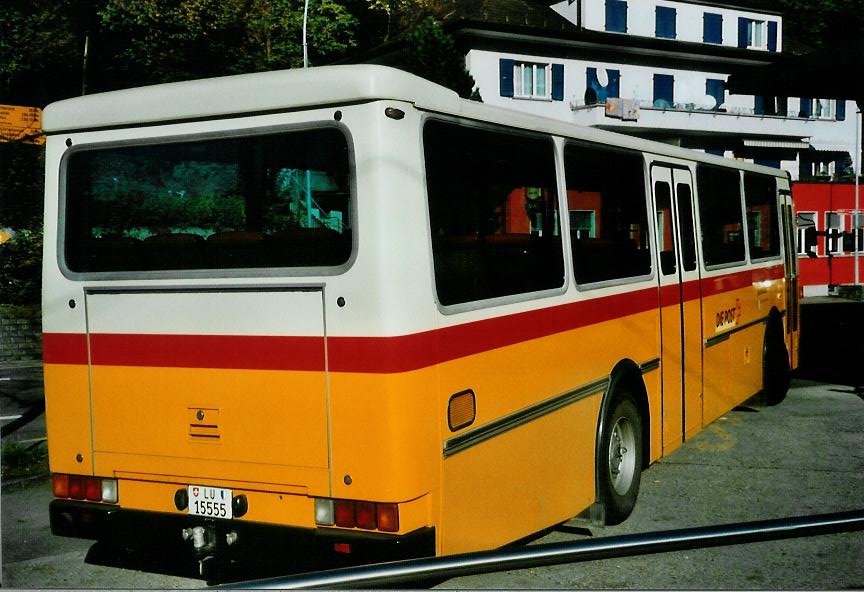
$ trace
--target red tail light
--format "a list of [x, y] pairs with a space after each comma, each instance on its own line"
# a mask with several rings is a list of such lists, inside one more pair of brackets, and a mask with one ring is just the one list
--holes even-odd
[[69, 476], [62, 474], [53, 474], [53, 492], [55, 497], [64, 498], [70, 497], [69, 488]]
[[118, 487], [116, 479], [89, 476], [58, 474], [53, 474], [53, 496], [60, 498], [110, 503], [114, 504], [118, 503]]
[[377, 523], [378, 529], [384, 532], [397, 532], [399, 529], [399, 520], [398, 505], [381, 503], [382, 504], [377, 504]]
[[[348, 500], [333, 500], [322, 498], [318, 498], [315, 505], [316, 513], [316, 524], [320, 526], [336, 526], [346, 528], [355, 528], [394, 533], [399, 531], [400, 527], [398, 504]], [[332, 507], [332, 513], [328, 510]]]
[[89, 501], [102, 501], [102, 484], [101, 479], [93, 477], [85, 477], [85, 498]]
[[336, 500], [334, 505], [335, 507], [335, 524], [340, 527], [353, 528], [356, 526], [355, 503], [349, 500]]
[[85, 498], [85, 477], [73, 475], [69, 477], [69, 498], [81, 500]]
[[370, 502], [356, 502], [356, 524], [358, 528], [369, 530], [375, 530], [377, 527], [376, 508], [374, 503]]

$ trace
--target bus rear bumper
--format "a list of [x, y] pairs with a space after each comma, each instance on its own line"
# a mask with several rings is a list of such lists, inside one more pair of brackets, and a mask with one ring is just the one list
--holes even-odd
[[154, 554], [195, 558], [218, 557], [234, 561], [262, 561], [269, 558], [285, 560], [303, 555], [336, 557], [339, 564], [359, 564], [431, 556], [435, 555], [435, 529], [428, 526], [403, 535], [294, 527], [233, 520], [208, 519], [184, 514], [171, 514], [131, 510], [105, 504], [56, 499], [49, 506], [51, 530], [53, 535], [97, 540], [112, 546]]

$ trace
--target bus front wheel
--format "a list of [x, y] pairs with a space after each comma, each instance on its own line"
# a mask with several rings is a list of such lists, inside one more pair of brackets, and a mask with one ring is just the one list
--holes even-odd
[[643, 463], [642, 454], [642, 421], [636, 405], [630, 398], [621, 398], [614, 402], [604, 422], [600, 445], [599, 493], [605, 508], [605, 520], [608, 525], [620, 524], [628, 517], [634, 508], [639, 488]]

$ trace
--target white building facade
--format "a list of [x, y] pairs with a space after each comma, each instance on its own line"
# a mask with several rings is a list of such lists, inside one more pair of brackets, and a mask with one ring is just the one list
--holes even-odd
[[[752, 9], [751, 2], [716, 3], [699, 0], [563, 0], [556, 2], [530, 2], [533, 20], [519, 27], [465, 26], [454, 32], [467, 50], [466, 63], [486, 103], [580, 124], [647, 137], [713, 153], [783, 168], [791, 173], [793, 179], [842, 174], [849, 169], [855, 143], [855, 102], [830, 97], [804, 97], [770, 96], [731, 94], [724, 87], [731, 73], [776, 62], [783, 47], [781, 14]], [[545, 7], [550, 14], [541, 23], [536, 14]], [[508, 22], [518, 21], [518, 14], [506, 15]]]

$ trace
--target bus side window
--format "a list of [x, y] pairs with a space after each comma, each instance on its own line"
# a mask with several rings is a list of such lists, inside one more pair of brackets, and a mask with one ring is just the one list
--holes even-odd
[[640, 154], [591, 144], [567, 144], [564, 151], [571, 244], [575, 277], [578, 284], [589, 284], [604, 281], [621, 280], [649, 275], [651, 271], [644, 179], [644, 164]]
[[444, 306], [559, 288], [564, 284], [564, 266], [558, 212], [553, 143], [549, 137], [508, 133], [432, 120], [424, 127], [424, 140], [430, 221], [436, 288], [439, 302]]
[[745, 201], [747, 213], [748, 241], [751, 259], [771, 258], [780, 256], [780, 241], [778, 207], [775, 178], [751, 173], [744, 173], [744, 181]]
[[701, 165], [697, 169], [697, 180], [701, 229], [704, 262], [706, 266], [722, 265], [745, 262], [743, 214], [740, 191], [740, 176], [737, 170]]

